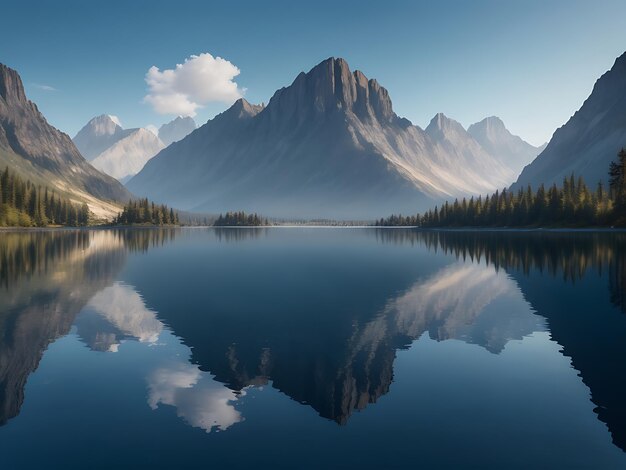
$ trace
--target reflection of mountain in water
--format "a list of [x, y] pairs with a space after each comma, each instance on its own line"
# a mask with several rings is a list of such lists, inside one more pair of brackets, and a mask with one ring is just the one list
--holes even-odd
[[[0, 424], [17, 415], [24, 398], [24, 387], [29, 374], [37, 368], [44, 350], [57, 338], [68, 333], [75, 316], [94, 293], [108, 284], [124, 262], [124, 256], [113, 236], [108, 232], [81, 232], [6, 234], [0, 239], [0, 259], [3, 266], [12, 265], [20, 268], [15, 271], [9, 270], [3, 277], [4, 286], [0, 299]], [[54, 264], [45, 263], [46, 257], [52, 258]], [[94, 266], [98, 266], [97, 274], [92, 270]]]
[[60, 230], [56, 231], [5, 233], [0, 237], [0, 424], [17, 415], [24, 399], [24, 388], [28, 377], [37, 367], [44, 351], [55, 339], [68, 333], [77, 314], [96, 293], [109, 285], [125, 263], [127, 249], [136, 249], [161, 243], [171, 235], [160, 234], [156, 231], [136, 231], [114, 230], [102, 231]]
[[573, 367], [578, 370], [583, 381], [589, 388], [599, 419], [607, 424], [616, 445], [626, 452], [626, 383], [622, 377], [626, 362], [626, 306], [626, 233], [518, 233], [408, 232], [403, 235], [425, 243], [432, 249], [455, 254], [459, 257], [485, 261], [506, 270], [515, 280], [534, 309], [547, 320], [552, 338], [562, 346], [564, 355], [571, 357]]
[[[591, 391], [599, 418], [608, 425], [616, 444], [626, 450], [626, 388], [621, 379], [626, 353], [626, 316], [619, 312], [624, 310], [626, 234], [493, 233], [429, 232], [381, 230], [374, 232], [381, 242], [420, 245], [458, 258], [442, 268], [441, 263], [423, 278], [394, 280], [390, 289], [378, 289], [381, 279], [353, 269], [324, 280], [324, 291], [306, 279], [291, 280], [292, 272], [283, 272], [284, 278], [261, 279], [245, 272], [249, 267], [219, 271], [225, 286], [235, 279], [241, 283], [257, 282], [244, 293], [254, 300], [223, 296], [202, 305], [197, 313], [181, 312], [175, 300], [167, 309], [156, 298], [147, 298], [154, 311], [146, 306], [141, 295], [158, 297], [153, 290], [141, 290], [113, 281], [126, 260], [126, 250], [143, 251], [170, 241], [176, 231], [127, 230], [5, 234], [0, 243], [0, 423], [18, 414], [28, 375], [36, 368], [45, 348], [59, 336], [67, 333], [74, 320], [80, 337], [94, 350], [114, 351], [125, 338], [154, 344], [164, 330], [159, 314], [187, 346], [192, 360], [175, 359], [147, 373], [148, 405], [154, 408], [164, 405], [175, 407], [177, 415], [193, 426], [207, 430], [228, 428], [243, 419], [234, 404], [246, 387], [269, 383], [298, 402], [310, 405], [322, 416], [345, 424], [354, 410], [362, 409], [386, 393], [392, 383], [395, 352], [427, 332], [434, 340], [454, 339], [478, 345], [497, 355], [509, 341], [548, 327], [553, 338], [561, 345]], [[268, 232], [264, 230], [223, 230], [220, 240], [236, 241]], [[168, 286], [180, 294], [186, 279], [168, 279]], [[312, 267], [326, 273], [328, 259]], [[256, 234], [230, 237], [224, 233]]]
[[[324, 417], [345, 423], [353, 411], [362, 409], [388, 391], [393, 377], [393, 364], [396, 349], [407, 345], [427, 331], [438, 340], [454, 338], [481, 345], [493, 352], [499, 352], [510, 339], [517, 338], [545, 328], [540, 318], [530, 312], [515, 285], [505, 274], [494, 269], [459, 263], [454, 264], [415, 284], [396, 298], [381, 302], [382, 308], [351, 314], [335, 311], [301, 314], [291, 311], [268, 315], [250, 313], [243, 319], [237, 316], [206, 312], [211, 320], [202, 319], [186, 322], [179, 317], [166, 319], [169, 325], [193, 347], [195, 360], [234, 390], [272, 381], [273, 386], [301, 403], [309, 404]], [[518, 310], [510, 309], [505, 314], [498, 310], [498, 304], [517, 299]], [[285, 307], [277, 299], [273, 307], [280, 310]]]
[[[392, 322], [396, 336], [406, 335], [411, 341], [426, 331], [436, 340], [457, 339], [473, 344], [477, 344], [494, 353], [500, 353], [509, 340], [520, 339], [536, 331], [545, 331], [545, 325], [541, 318], [529, 312], [527, 305], [521, 301], [521, 294], [515, 283], [502, 272], [497, 272], [492, 266], [482, 267], [473, 264], [455, 264], [441, 271], [423, 283], [416, 283], [409, 291], [390, 302], [383, 317], [388, 323]], [[501, 307], [506, 304], [506, 310]]]

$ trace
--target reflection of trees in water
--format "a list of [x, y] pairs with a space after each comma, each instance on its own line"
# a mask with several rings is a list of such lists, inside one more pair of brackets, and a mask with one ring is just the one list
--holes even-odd
[[609, 266], [609, 281], [610, 297], [611, 301], [614, 305], [619, 306], [622, 311], [626, 313], [626, 262], [624, 262], [626, 255], [626, 247], [623, 243], [617, 245], [613, 259]]
[[[571, 358], [572, 365], [589, 388], [598, 418], [607, 425], [615, 445], [626, 451], [626, 420], [625, 383], [622, 379], [626, 355], [626, 318], [610, 308], [610, 304], [626, 312], [626, 233], [616, 232], [472, 232], [450, 231], [380, 230], [376, 237], [384, 243], [420, 243], [430, 250], [452, 255], [459, 259], [468, 259], [505, 269], [508, 274], [515, 279], [525, 298], [538, 313], [547, 319], [552, 339], [562, 346], [562, 353]], [[603, 277], [608, 277], [608, 288], [605, 292], [598, 281]], [[548, 276], [534, 275], [547, 272]]]
[[68, 257], [73, 251], [83, 249], [89, 244], [89, 232], [80, 230], [74, 231], [61, 231], [11, 232], [0, 234], [0, 286], [7, 288], [14, 282], [23, 277], [29, 277], [39, 274], [44, 274], [55, 267], [58, 262]]
[[146, 252], [151, 248], [162, 246], [174, 240], [181, 230], [173, 227], [145, 228], [131, 228], [112, 229], [111, 231], [116, 237], [121, 240], [128, 251], [135, 252]]
[[238, 242], [246, 240], [259, 238], [259, 237], [268, 235], [268, 228], [254, 227], [214, 227], [216, 228], [208, 229], [213, 231], [217, 240], [227, 242]]
[[581, 280], [589, 269], [608, 274], [611, 301], [622, 310], [626, 312], [626, 233], [617, 232], [532, 232], [484, 231], [424, 231], [405, 229], [380, 229], [375, 231], [377, 239], [384, 243], [405, 244], [422, 244], [432, 251], [452, 255], [459, 259], [494, 265], [497, 269], [514, 270], [529, 275], [532, 270], [549, 274], [554, 277], [559, 276], [565, 281], [575, 283]]
[[68, 333], [76, 316], [95, 293], [112, 284], [114, 278], [124, 265], [127, 251], [142, 250], [165, 243], [174, 237], [173, 230], [65, 230], [10, 232], [0, 234], [0, 425], [18, 414], [24, 398], [24, 388], [29, 375], [38, 365], [43, 353], [49, 344]]
[[93, 278], [99, 277], [99, 271], [110, 272], [107, 263], [117, 263], [111, 258], [113, 251], [117, 250], [116, 255], [121, 256], [124, 250], [146, 252], [149, 248], [163, 245], [173, 240], [177, 232], [176, 228], [140, 229], [127, 229], [93, 230], [57, 230], [8, 232], [0, 234], [0, 287], [8, 288], [19, 280], [59, 271], [59, 265], [69, 258], [81, 253], [89, 253], [90, 257], [85, 257], [86, 263], [84, 275]]

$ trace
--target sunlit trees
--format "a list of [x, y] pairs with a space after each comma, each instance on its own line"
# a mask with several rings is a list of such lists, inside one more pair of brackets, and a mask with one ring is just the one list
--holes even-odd
[[79, 206], [64, 198], [48, 188], [35, 184], [29, 180], [23, 179], [7, 167], [0, 175], [0, 226], [33, 226], [66, 225], [72, 226], [85, 225], [89, 224], [89, 207], [85, 204]]
[[615, 219], [623, 222], [626, 215], [626, 149], [622, 149], [618, 155], [617, 161], [611, 163], [609, 171], [609, 177], [610, 197], [613, 202], [615, 215]]
[[541, 184], [535, 191], [530, 185], [514, 193], [506, 189], [484, 197], [456, 200], [452, 203], [447, 202], [428, 211], [422, 215], [411, 216], [393, 215], [375, 222], [377, 226], [465, 227], [521, 227], [544, 226], [581, 226], [626, 225], [626, 149], [621, 149], [616, 162], [611, 163], [609, 174], [609, 191], [607, 192], [600, 181], [594, 191], [588, 188], [583, 178], [572, 175], [563, 179], [561, 188], [554, 184], [547, 188]]

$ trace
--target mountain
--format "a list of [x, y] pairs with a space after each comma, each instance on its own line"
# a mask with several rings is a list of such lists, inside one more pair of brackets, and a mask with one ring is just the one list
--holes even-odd
[[96, 158], [100, 154], [125, 136], [123, 129], [117, 117], [109, 115], [100, 115], [90, 120], [78, 133], [73, 139], [76, 146], [84, 157], [90, 161]]
[[144, 166], [146, 162], [166, 146], [150, 131], [143, 128], [122, 131], [126, 135], [116, 142], [91, 161], [92, 165], [96, 168], [123, 182], [127, 180], [139, 172]]
[[513, 171], [516, 176], [520, 174], [523, 168], [534, 160], [545, 148], [546, 144], [539, 147], [535, 147], [522, 139], [518, 136], [511, 134], [500, 118], [493, 116], [486, 118], [479, 122], [469, 126], [468, 132], [487, 152]]
[[412, 213], [429, 208], [440, 199], [469, 194], [486, 193], [511, 183], [515, 177], [502, 164], [473, 143], [451, 154], [445, 132], [430, 134], [395, 114], [387, 90], [359, 71], [351, 72], [345, 60], [329, 58], [306, 73], [300, 73], [291, 85], [276, 91], [266, 107], [252, 105], [243, 99], [180, 141], [172, 144], [147, 163], [143, 170], [127, 183], [127, 187], [137, 194], [187, 210], [214, 212], [241, 210], [277, 217], [296, 218], [370, 219], [394, 212]]
[[100, 115], [90, 120], [77, 134], [73, 139], [76, 145], [84, 156], [89, 159], [94, 167], [123, 182], [127, 180], [141, 170], [147, 161], [165, 147], [162, 141], [151, 132], [143, 128], [123, 129], [115, 116], [107, 115]]
[[7, 166], [33, 182], [51, 187], [78, 202], [86, 202], [97, 216], [108, 217], [117, 213], [118, 206], [110, 202], [127, 200], [132, 196], [119, 182], [95, 169], [85, 160], [69, 137], [49, 124], [33, 102], [27, 99], [20, 76], [16, 71], [0, 63], [0, 168]]
[[159, 128], [158, 135], [159, 139], [163, 142], [165, 146], [169, 146], [172, 143], [181, 140], [196, 129], [196, 124], [192, 117], [184, 117], [178, 116], [177, 118], [163, 125]]
[[[426, 132], [435, 144], [440, 154], [447, 156], [446, 168], [452, 173], [459, 171], [454, 169], [454, 165], [461, 165], [468, 166], [477, 173], [478, 180], [473, 181], [483, 187], [491, 185], [501, 188], [514, 179], [515, 175], [509, 168], [487, 152], [481, 146], [463, 127], [460, 123], [447, 117], [442, 113], [438, 113], [426, 128]], [[475, 192], [466, 189], [466, 194]]]
[[582, 176], [592, 188], [599, 180], [607, 184], [609, 163], [616, 159], [617, 154], [622, 147], [626, 147], [626, 52], [615, 61], [612, 68], [597, 80], [590, 95], [579, 110], [571, 117], [565, 125], [556, 130], [546, 148], [522, 173], [513, 187], [518, 188], [530, 184], [535, 188], [541, 183], [548, 185], [554, 183], [561, 185], [564, 177], [572, 175]]

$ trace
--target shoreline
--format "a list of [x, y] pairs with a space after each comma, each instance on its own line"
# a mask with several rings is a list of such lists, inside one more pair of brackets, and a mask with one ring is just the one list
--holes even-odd
[[131, 225], [115, 226], [111, 225], [79, 227], [0, 227], [0, 233], [21, 233], [64, 231], [131, 229], [135, 230], [154, 229], [250, 229], [256, 230], [261, 229], [279, 228], [283, 229], [304, 228], [318, 229], [322, 228], [329, 229], [363, 229], [386, 230], [407, 230], [421, 232], [453, 232], [496, 233], [615, 233], [626, 232], [626, 227], [584, 227], [568, 228], [564, 227], [532, 228], [482, 227], [461, 227], [423, 228], [416, 226], [381, 226], [359, 225], [313, 225], [284, 224], [280, 225], [254, 226], [214, 226], [210, 225], [188, 226], [181, 226]]

